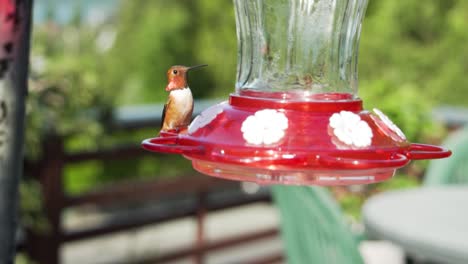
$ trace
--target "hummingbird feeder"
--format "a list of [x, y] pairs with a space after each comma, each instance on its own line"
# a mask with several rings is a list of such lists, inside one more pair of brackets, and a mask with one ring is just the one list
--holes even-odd
[[149, 151], [181, 154], [191, 161], [194, 168], [201, 173], [227, 179], [256, 182], [262, 184], [333, 185], [362, 184], [382, 181], [392, 177], [396, 169], [405, 165], [411, 160], [449, 157], [452, 152], [441, 147], [408, 142], [403, 133], [381, 110], [365, 111], [357, 94], [357, 70], [358, 48], [362, 20], [368, 0], [270, 0], [266, 1], [234, 0], [235, 7], [238, 45], [238, 60], [236, 90], [227, 101], [208, 108], [193, 120], [186, 130], [174, 132], [162, 131], [158, 137], [144, 140], [142, 146]]

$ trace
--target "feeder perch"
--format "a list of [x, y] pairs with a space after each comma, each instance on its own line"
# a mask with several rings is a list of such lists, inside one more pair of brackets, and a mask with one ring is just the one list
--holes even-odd
[[265, 184], [321, 185], [340, 185], [373, 183], [391, 178], [397, 169], [407, 164], [412, 160], [450, 157], [451, 151], [438, 146], [410, 143], [400, 129], [379, 109], [364, 110], [357, 94], [357, 57], [361, 24], [367, 4], [367, 0], [270, 0], [266, 1], [234, 0], [235, 7], [238, 45], [238, 60], [236, 88], [229, 100], [208, 108], [193, 120], [188, 129], [181, 133], [163, 132], [157, 137], [144, 140], [142, 146], [149, 151], [181, 154], [192, 162], [193, 167], [199, 172], [221, 178]]

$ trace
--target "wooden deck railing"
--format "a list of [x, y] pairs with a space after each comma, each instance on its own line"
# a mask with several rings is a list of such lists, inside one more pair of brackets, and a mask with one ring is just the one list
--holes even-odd
[[[44, 155], [41, 161], [27, 166], [26, 170], [33, 171], [38, 175], [44, 197], [46, 215], [51, 228], [50, 232], [45, 235], [28, 232], [26, 249], [33, 258], [41, 263], [52, 264], [60, 262], [59, 252], [61, 247], [64, 243], [137, 228], [147, 225], [165, 222], [189, 216], [195, 217], [197, 222], [196, 243], [190, 247], [175, 249], [171, 252], [161, 252], [158, 256], [139, 261], [139, 263], [163, 263], [193, 256], [194, 263], [203, 263], [204, 256], [211, 252], [244, 243], [277, 236], [279, 231], [275, 228], [270, 228], [236, 236], [223, 238], [217, 241], [206, 241], [204, 235], [205, 224], [204, 220], [207, 213], [215, 211], [258, 202], [270, 202], [270, 196], [268, 192], [261, 192], [255, 195], [246, 195], [239, 192], [223, 200], [209, 199], [214, 194], [220, 190], [231, 190], [239, 185], [234, 182], [222, 180], [200, 175], [196, 173], [171, 180], [159, 180], [155, 174], [155, 180], [127, 182], [116, 184], [83, 194], [71, 196], [66, 193], [63, 185], [64, 167], [71, 164], [93, 160], [109, 161], [157, 154], [146, 152], [137, 144], [130, 146], [116, 146], [112, 148], [89, 152], [71, 153], [65, 153], [63, 139], [59, 137], [50, 137], [44, 142], [43, 151]], [[77, 230], [65, 230], [63, 226], [62, 213], [68, 208], [89, 204], [104, 206], [159, 200], [176, 195], [188, 195], [190, 203], [183, 206], [175, 206], [168, 210], [160, 210], [120, 221], [101, 223], [89, 228]], [[161, 105], [130, 108], [123, 108], [116, 111], [112, 129], [127, 131], [151, 127], [157, 129], [160, 123], [159, 116]], [[251, 263], [273, 263], [283, 259], [280, 251], [263, 259], [252, 260]], [[204, 107], [213, 103], [209, 101], [202, 101], [196, 104], [195, 114], [199, 113]]]

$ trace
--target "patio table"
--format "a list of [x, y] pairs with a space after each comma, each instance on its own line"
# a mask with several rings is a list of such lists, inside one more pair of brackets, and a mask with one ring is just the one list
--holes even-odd
[[366, 230], [371, 238], [383, 239], [388, 240], [402, 247], [406, 254], [415, 260], [439, 263], [468, 263], [468, 186], [441, 186], [439, 187], [426, 187], [406, 190], [385, 192], [370, 198], [363, 207], [363, 218]]

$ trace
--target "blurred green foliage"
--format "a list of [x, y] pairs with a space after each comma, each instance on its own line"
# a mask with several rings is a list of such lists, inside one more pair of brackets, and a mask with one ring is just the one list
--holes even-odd
[[103, 133], [103, 117], [108, 114], [112, 106], [112, 96], [107, 95], [105, 89], [101, 89], [100, 79], [104, 63], [100, 58], [104, 56], [97, 51], [94, 40], [97, 36], [98, 30], [91, 28], [77, 28], [81, 23], [74, 21], [70, 25], [62, 26], [51, 22], [35, 26], [32, 50], [29, 89], [29, 97], [27, 103], [26, 154], [31, 159], [36, 159], [41, 153], [41, 143], [47, 135], [59, 135], [68, 139], [72, 137], [79, 138], [81, 147], [89, 147], [94, 146], [98, 135]]
[[30, 259], [25, 253], [20, 252], [16, 254], [15, 258], [14, 263], [19, 264], [38, 264], [38, 263]]
[[209, 64], [208, 68], [198, 71], [190, 76], [190, 85], [195, 98], [219, 96], [226, 96], [233, 89], [236, 61], [236, 44], [233, 8], [231, 1], [204, 1], [181, 0], [177, 1], [123, 1], [116, 24], [118, 34], [115, 43], [109, 55], [109, 69], [112, 74], [106, 81], [110, 87], [121, 91], [117, 98], [117, 104], [130, 104], [164, 102], [168, 94], [163, 90], [167, 82], [165, 73], [170, 66], [179, 64], [184, 65]]
[[38, 234], [47, 234], [50, 230], [50, 226], [43, 212], [45, 210], [44, 205], [43, 196], [38, 182], [33, 180], [23, 180], [20, 186], [19, 192], [21, 199], [18, 201], [20, 202], [19, 206], [21, 209], [20, 214], [21, 224], [25, 227], [35, 230]]
[[[166, 83], [165, 71], [173, 64], [192, 65], [206, 63], [210, 66], [190, 75], [189, 81], [195, 97], [226, 98], [234, 89], [236, 66], [236, 32], [232, 0], [188, 0], [166, 1], [122, 0], [116, 13], [100, 23], [87, 23], [78, 11], [68, 23], [56, 23], [51, 20], [34, 27], [31, 61], [31, 76], [26, 135], [26, 150], [28, 158], [37, 159], [41, 156], [41, 143], [47, 134], [57, 134], [65, 137], [67, 151], [90, 150], [123, 143], [138, 144], [142, 138], [155, 135], [159, 128], [132, 133], [110, 133], [106, 123], [114, 106], [164, 102], [167, 95], [163, 88]], [[431, 120], [430, 111], [434, 105], [449, 104], [468, 106], [467, 79], [464, 74], [468, 71], [468, 0], [436, 0], [416, 1], [370, 0], [361, 36], [359, 68], [360, 78], [359, 94], [364, 100], [366, 109], [378, 107], [400, 126], [410, 140], [423, 142], [444, 136], [443, 128]], [[98, 184], [131, 177], [143, 179], [163, 174], [171, 176], [192, 170], [189, 162], [179, 157], [171, 157], [167, 160], [156, 157], [151, 159], [133, 159], [117, 164], [98, 161], [67, 167], [65, 180], [68, 190], [74, 193], [88, 190]]]
[[378, 107], [390, 116], [402, 129], [411, 141], [426, 141], [428, 137], [437, 138], [444, 134], [440, 126], [431, 122], [430, 110], [433, 106], [445, 104], [468, 106], [468, 80], [463, 74], [468, 68], [468, 31], [464, 30], [468, 27], [468, 2], [461, 0], [441, 0], [413, 1], [370, 0], [361, 36], [359, 73], [360, 77], [360, 94], [366, 104], [366, 108]]
[[468, 33], [466, 29], [468, 25], [468, 2], [463, 0], [428, 0], [423, 2], [414, 0], [407, 1], [371, 0], [363, 26], [360, 51], [360, 74], [363, 81], [362, 89], [367, 95], [374, 87], [373, 83], [377, 81], [387, 83], [395, 89], [406, 89], [419, 95], [424, 100], [437, 104], [452, 104], [468, 106], [466, 89], [468, 85], [468, 80], [464, 75], [468, 68], [468, 52], [466, 48], [468, 41]]

